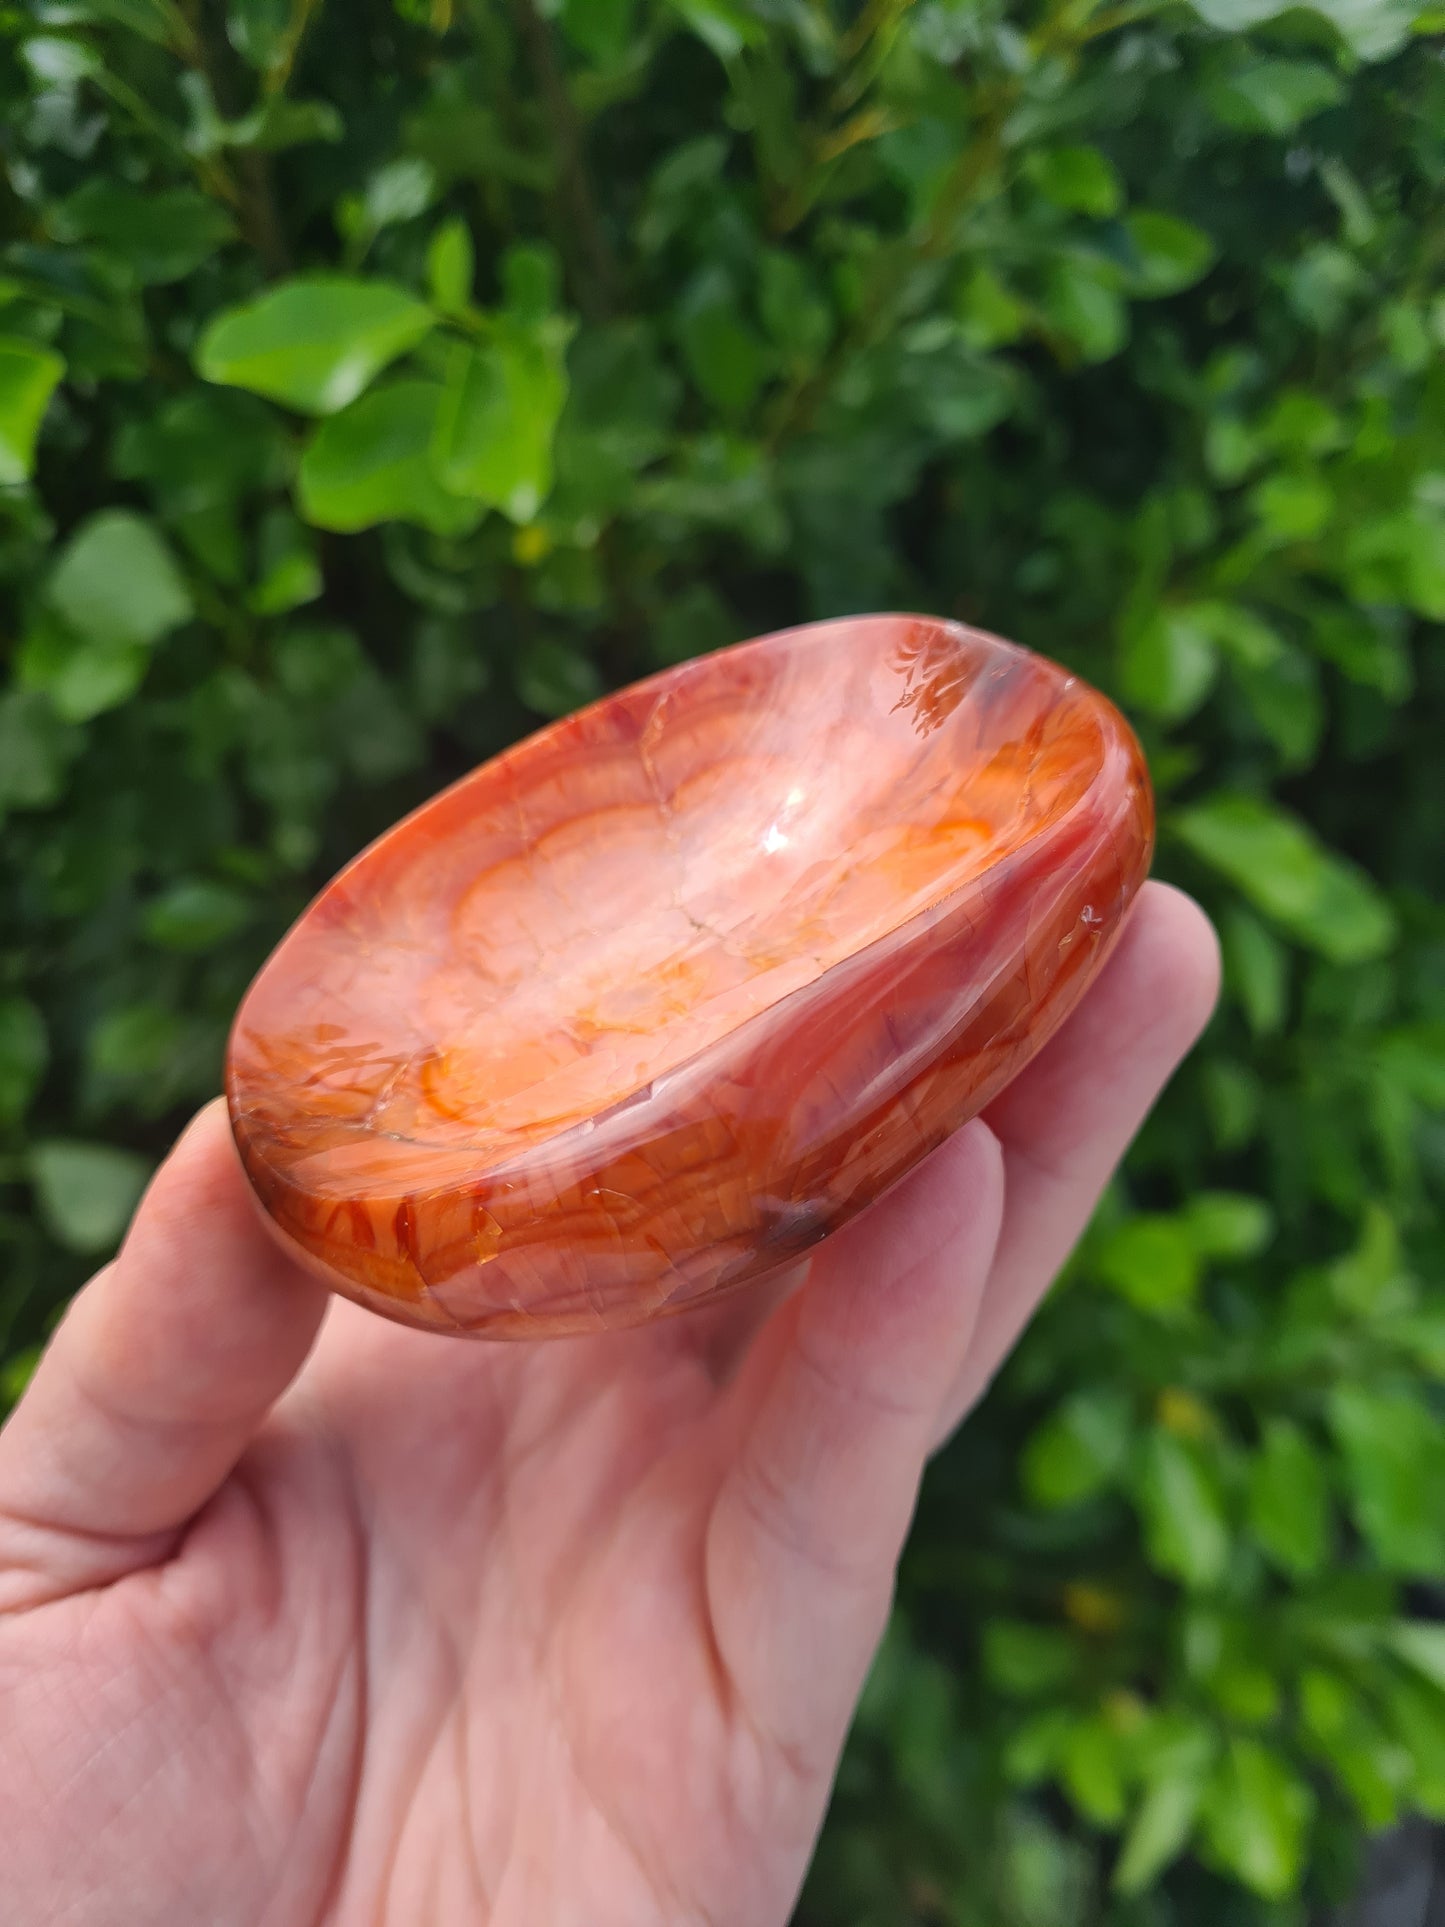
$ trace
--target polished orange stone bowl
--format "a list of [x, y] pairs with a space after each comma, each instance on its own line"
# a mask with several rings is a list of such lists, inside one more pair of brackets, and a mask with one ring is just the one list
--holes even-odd
[[1009, 643], [935, 619], [879, 616], [808, 626], [691, 661], [618, 693], [520, 743], [432, 800], [368, 848], [326, 888], [280, 944], [243, 1000], [229, 1045], [227, 1083], [233, 1129], [252, 1188], [279, 1238], [338, 1290], [395, 1319], [452, 1333], [520, 1337], [630, 1325], [697, 1302], [786, 1264], [871, 1201], [990, 1100], [1055, 1030], [1103, 963], [1150, 862], [1154, 812], [1136, 739], [1108, 701], [1058, 667]]

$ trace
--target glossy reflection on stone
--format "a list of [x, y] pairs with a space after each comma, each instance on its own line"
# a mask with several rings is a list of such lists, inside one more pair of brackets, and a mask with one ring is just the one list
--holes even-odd
[[1111, 704], [1051, 663], [999, 640], [933, 619], [885, 616], [814, 625], [682, 664], [543, 731], [477, 770], [397, 826], [340, 873], [281, 943], [246, 996], [231, 1038], [227, 1083], [233, 1126], [250, 1181], [277, 1234], [338, 1289], [392, 1317], [445, 1331], [519, 1337], [633, 1324], [737, 1285], [787, 1262], [873, 1199], [990, 1100], [1055, 1029], [1102, 963], [1149, 865], [1154, 816], [1137, 742]]

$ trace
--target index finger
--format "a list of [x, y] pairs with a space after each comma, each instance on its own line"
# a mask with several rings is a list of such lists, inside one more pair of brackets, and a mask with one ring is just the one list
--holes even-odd
[[1102, 975], [1054, 1039], [983, 1114], [1003, 1149], [1005, 1206], [998, 1246], [967, 1361], [946, 1407], [939, 1440], [947, 1435], [984, 1392], [1087, 1225], [1102, 1192], [1160, 1093], [1206, 1026], [1218, 995], [1219, 945], [1208, 919], [1193, 900], [1167, 884], [1147, 883]]

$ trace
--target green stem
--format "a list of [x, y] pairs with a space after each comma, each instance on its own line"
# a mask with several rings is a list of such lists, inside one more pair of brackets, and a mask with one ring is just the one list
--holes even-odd
[[618, 274], [591, 190], [582, 124], [558, 61], [551, 29], [532, 0], [513, 0], [519, 31], [534, 71], [557, 146], [560, 168], [557, 234], [565, 258], [575, 237], [581, 257], [572, 261], [570, 278], [579, 309], [590, 319], [605, 319], [611, 309]]
[[281, 94], [289, 83], [302, 42], [312, 20], [320, 10], [322, 0], [293, 0], [292, 12], [278, 56], [266, 74], [264, 90], [269, 97]]
[[[239, 156], [234, 174], [225, 159], [213, 156], [207, 164], [212, 172], [210, 190], [235, 208], [247, 238], [272, 278], [288, 273], [291, 261], [266, 156], [250, 149]], [[188, 0], [188, 23], [191, 39], [190, 66], [200, 75], [218, 111], [230, 119], [236, 105], [231, 88], [209, 34], [198, 0]], [[286, 65], [288, 75], [313, 0], [298, 0], [299, 23]]]

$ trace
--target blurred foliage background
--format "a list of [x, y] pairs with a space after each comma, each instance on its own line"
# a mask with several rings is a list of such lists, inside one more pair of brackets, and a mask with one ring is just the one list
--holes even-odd
[[11, 1399], [68, 1292], [114, 1245], [147, 1172], [189, 1109], [215, 1089], [228, 1015], [269, 946], [326, 875], [408, 806], [542, 720], [654, 667], [793, 620], [882, 606], [942, 611], [1029, 641], [1113, 692], [1141, 727], [1162, 799], [1159, 868], [1204, 898], [1226, 945], [1226, 999], [1024, 1349], [932, 1477], [801, 1919], [866, 1927], [1254, 1927], [1315, 1919], [1348, 1889], [1362, 1840], [1406, 1812], [1445, 1816], [1445, 1325], [1439, 1185], [1445, 1163], [1445, 666], [1445, 13], [1387, 0], [721, 0], [26, 0], [0, 8], [0, 1358]]

